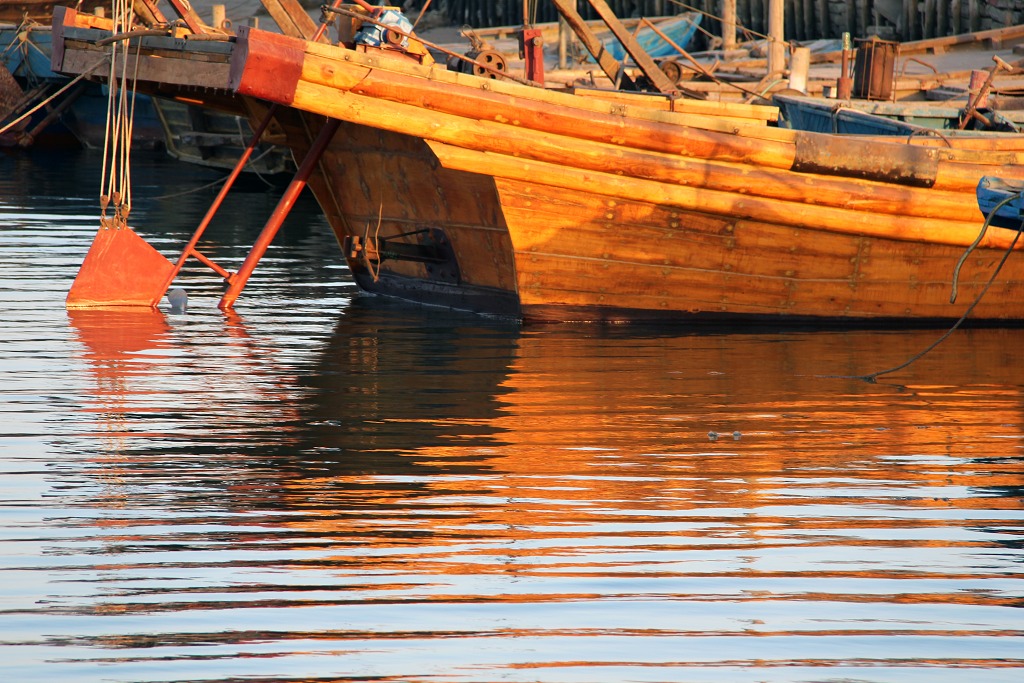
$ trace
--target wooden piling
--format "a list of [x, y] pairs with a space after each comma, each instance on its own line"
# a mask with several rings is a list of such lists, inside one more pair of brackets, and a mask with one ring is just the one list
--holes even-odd
[[781, 74], [785, 69], [785, 51], [786, 47], [785, 38], [784, 7], [784, 0], [768, 0], [768, 57], [767, 70], [769, 74]]
[[723, 49], [728, 50], [735, 49], [736, 45], [737, 0], [723, 0], [721, 9], [722, 15], [722, 29]]
[[810, 48], [806, 47], [793, 47], [791, 50], [790, 67], [789, 88], [806, 93], [810, 61]]
[[216, 4], [211, 7], [212, 16], [211, 18], [212, 22], [211, 26], [216, 29], [221, 30], [225, 29], [226, 19], [226, 10], [224, 4]]

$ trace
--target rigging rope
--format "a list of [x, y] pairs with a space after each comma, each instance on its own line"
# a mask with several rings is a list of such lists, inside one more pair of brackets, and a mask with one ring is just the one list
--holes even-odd
[[[131, 207], [130, 155], [135, 101], [134, 87], [129, 87], [129, 59], [131, 42], [118, 40], [110, 43], [108, 84], [107, 121], [104, 138], [102, 171], [100, 185], [101, 222], [105, 227], [119, 229], [126, 226]], [[113, 4], [112, 36], [129, 32], [133, 21], [132, 0], [115, 0]], [[141, 44], [137, 44], [136, 56], [132, 78], [137, 77]], [[108, 223], [107, 208], [112, 207], [113, 215]], [[118, 61], [120, 57], [120, 73], [118, 73]]]

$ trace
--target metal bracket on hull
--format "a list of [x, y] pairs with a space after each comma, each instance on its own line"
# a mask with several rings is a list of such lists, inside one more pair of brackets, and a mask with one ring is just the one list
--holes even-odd
[[[379, 272], [380, 264], [390, 260], [420, 263], [424, 264], [425, 279], [432, 281], [458, 285], [462, 279], [454, 251], [449, 240], [441, 228], [426, 228], [387, 237], [380, 237], [367, 235], [345, 237], [344, 248], [353, 271], [360, 270], [368, 273], [376, 280]], [[417, 241], [409, 241], [410, 237]]]

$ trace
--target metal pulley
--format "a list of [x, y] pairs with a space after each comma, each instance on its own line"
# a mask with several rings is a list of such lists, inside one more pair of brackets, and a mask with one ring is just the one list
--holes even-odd
[[497, 79], [507, 73], [507, 63], [503, 54], [496, 50], [490, 49], [471, 50], [465, 54], [466, 59], [453, 58], [447, 61], [449, 70], [457, 71], [487, 78]]
[[684, 75], [684, 71], [681, 65], [673, 59], [667, 59], [659, 62], [658, 64], [659, 68], [672, 84], [677, 84], [682, 80]]

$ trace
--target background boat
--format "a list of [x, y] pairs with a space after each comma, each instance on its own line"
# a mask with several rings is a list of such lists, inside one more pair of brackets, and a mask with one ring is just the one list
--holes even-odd
[[[170, 156], [184, 162], [213, 168], [231, 170], [254, 134], [247, 118], [213, 109], [166, 98], [152, 98], [152, 105], [162, 129], [164, 146]], [[264, 141], [258, 145], [244, 171], [273, 185], [286, 183], [295, 169], [290, 150], [279, 145]]]

